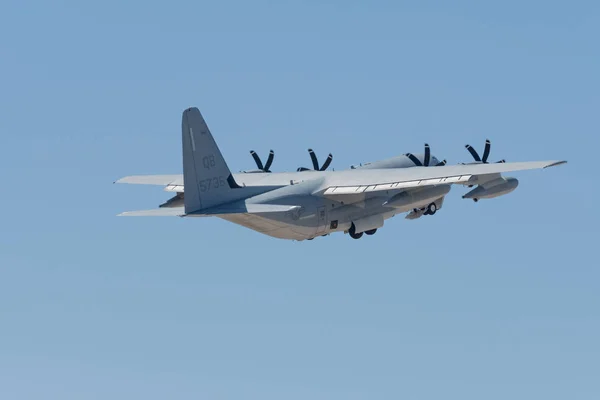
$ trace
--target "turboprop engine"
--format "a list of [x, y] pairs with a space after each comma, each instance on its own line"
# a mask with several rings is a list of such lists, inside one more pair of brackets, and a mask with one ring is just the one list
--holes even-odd
[[476, 202], [480, 199], [489, 199], [507, 194], [515, 190], [518, 185], [518, 181], [516, 178], [508, 177], [509, 178], [501, 177], [499, 178], [481, 185], [464, 195], [463, 198], [472, 199]]

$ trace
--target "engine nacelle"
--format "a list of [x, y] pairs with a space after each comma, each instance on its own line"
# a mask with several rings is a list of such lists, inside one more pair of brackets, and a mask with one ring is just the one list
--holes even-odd
[[476, 200], [483, 199], [488, 199], [498, 197], [509, 193], [516, 189], [518, 185], [518, 179], [510, 177], [506, 178], [502, 177], [481, 185], [464, 195], [463, 198]]

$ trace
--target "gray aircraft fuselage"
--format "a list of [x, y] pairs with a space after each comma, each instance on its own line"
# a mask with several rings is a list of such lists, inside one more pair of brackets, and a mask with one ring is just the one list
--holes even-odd
[[[285, 239], [304, 240], [340, 231], [347, 232], [353, 224], [367, 224], [357, 232], [369, 231], [383, 227], [384, 221], [400, 213], [425, 206], [432, 202], [431, 198], [414, 202], [399, 208], [383, 205], [392, 195], [382, 196], [381, 194], [366, 196], [364, 200], [349, 204], [345, 204], [329, 199], [311, 195], [312, 186], [314, 182], [308, 181], [306, 185], [302, 183], [297, 185], [282, 188], [253, 197], [249, 203], [266, 204], [298, 205], [302, 208], [282, 213], [274, 213], [236, 214], [219, 217], [224, 219], [274, 237]], [[289, 188], [300, 189], [293, 193]], [[449, 191], [449, 185], [444, 185]]]
[[[283, 213], [261, 213], [224, 215], [219, 218], [244, 226], [270, 236], [284, 239], [303, 240], [336, 232], [348, 232], [353, 225], [366, 224], [357, 229], [361, 232], [375, 230], [383, 226], [384, 221], [400, 213], [422, 208], [433, 202], [437, 202], [437, 209], [441, 208], [443, 197], [450, 191], [450, 185], [439, 185], [435, 188], [426, 188], [421, 191], [425, 196], [417, 196], [399, 205], [387, 205], [386, 202], [402, 193], [402, 189], [368, 194], [360, 194], [347, 199], [351, 202], [341, 202], [312, 194], [322, 186], [327, 175], [336, 174], [336, 171], [305, 171], [299, 172], [265, 173], [242, 173], [234, 174], [234, 179], [248, 190], [264, 188], [264, 192], [246, 199], [246, 204], [270, 204], [300, 206], [300, 208]], [[364, 165], [354, 169], [406, 168], [415, 167], [414, 163], [404, 155]], [[416, 157], [422, 160], [423, 154]], [[437, 163], [437, 159], [432, 157], [433, 161]], [[414, 190], [410, 193], [420, 193]]]

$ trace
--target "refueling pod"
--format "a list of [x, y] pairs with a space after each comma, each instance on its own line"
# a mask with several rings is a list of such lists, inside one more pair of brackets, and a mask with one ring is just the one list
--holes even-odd
[[518, 185], [518, 181], [516, 178], [508, 177], [501, 177], [492, 181], [491, 181], [477, 187], [463, 196], [461, 197], [468, 199], [472, 199], [477, 202], [480, 199], [488, 199], [501, 196], [509, 193], [516, 189]]

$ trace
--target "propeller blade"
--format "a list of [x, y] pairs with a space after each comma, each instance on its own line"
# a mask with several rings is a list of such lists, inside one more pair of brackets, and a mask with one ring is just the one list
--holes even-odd
[[326, 160], [323, 165], [322, 165], [320, 169], [321, 171], [325, 171], [331, 163], [333, 157], [331, 153], [330, 152]]
[[501, 160], [496, 162], [499, 163], [503, 163], [507, 162], [503, 159]]
[[430, 147], [426, 142], [425, 144], [425, 151], [423, 165], [425, 166], [429, 166], [430, 158]]
[[251, 150], [250, 153], [252, 156], [258, 168], [258, 169], [263, 170], [263, 166], [262, 162], [260, 158], [255, 151]]
[[264, 167], [264, 171], [266, 172], [270, 172], [270, 167], [272, 164], [274, 157], [274, 151], [272, 150], [270, 150], [268, 158], [266, 163]]
[[297, 170], [297, 172], [305, 171], [309, 171], [311, 169], [304, 167], [299, 167]]
[[467, 144], [466, 146], [465, 146], [475, 160], [475, 161], [480, 162], [481, 162], [481, 159], [476, 151], [472, 146]]
[[487, 160], [490, 153], [491, 145], [490, 141], [486, 139], [484, 151], [483, 155], [482, 160], [483, 163], [487, 163]]
[[417, 166], [421, 166], [423, 165], [420, 160], [411, 153], [407, 153], [406, 156]]
[[446, 165], [447, 161], [446, 160], [442, 160], [442, 161], [435, 165], [437, 166], [441, 166]]
[[315, 170], [319, 170], [319, 167], [317, 158], [313, 150], [312, 149], [308, 149], [308, 151], [312, 161], [314, 171]]

